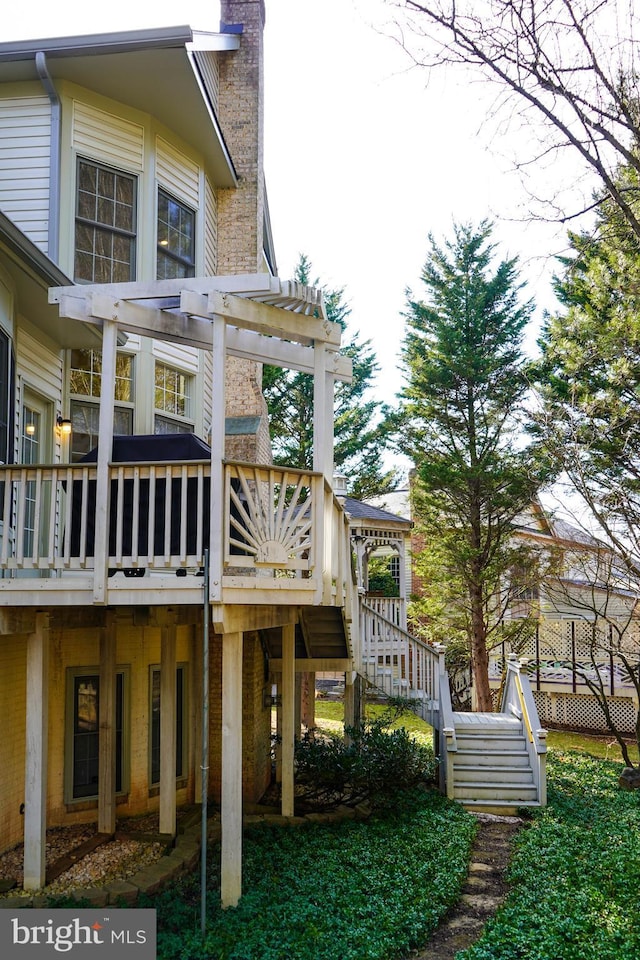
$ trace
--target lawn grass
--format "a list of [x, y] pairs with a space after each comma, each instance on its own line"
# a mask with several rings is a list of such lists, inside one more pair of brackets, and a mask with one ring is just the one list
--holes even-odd
[[[550, 750], [559, 752], [580, 751], [598, 759], [611, 760], [617, 762], [622, 762], [622, 757], [619, 745], [612, 735], [593, 735], [561, 730], [548, 730], [547, 744]], [[638, 762], [638, 746], [632, 745], [629, 752], [633, 761]]]
[[[344, 725], [344, 703], [340, 700], [317, 699], [315, 706], [315, 717], [317, 729], [322, 732], [340, 735], [343, 731]], [[426, 746], [433, 746], [433, 728], [411, 711], [407, 711], [390, 725], [390, 729], [403, 727], [420, 743]], [[368, 702], [365, 707], [365, 716], [369, 719], [379, 718], [389, 709], [382, 703], [372, 703]]]
[[[547, 740], [550, 751], [579, 751], [600, 759], [622, 762], [620, 747], [612, 734], [602, 735], [579, 733], [562, 730], [549, 730]], [[343, 731], [344, 706], [342, 701], [320, 699], [316, 700], [316, 724], [319, 730], [339, 734]], [[409, 710], [391, 726], [404, 726], [417, 739], [427, 745], [432, 745], [433, 732], [431, 727]], [[366, 703], [366, 716], [371, 717], [379, 716], [385, 708], [383, 704]], [[635, 745], [629, 749], [633, 761], [638, 761], [638, 751]]]

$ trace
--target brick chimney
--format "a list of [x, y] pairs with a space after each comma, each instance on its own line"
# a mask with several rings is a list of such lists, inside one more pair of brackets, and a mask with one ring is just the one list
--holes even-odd
[[[221, 0], [221, 31], [231, 28], [240, 33], [240, 49], [220, 54], [218, 112], [220, 123], [239, 181], [236, 189], [220, 189], [217, 194], [217, 274], [264, 273], [263, 242], [265, 190], [263, 171], [264, 149], [264, 103], [263, 36], [265, 20], [264, 0]], [[266, 405], [261, 389], [262, 365], [230, 356], [226, 370], [226, 414], [229, 426], [225, 446], [227, 458], [264, 463], [272, 461]]]
[[262, 272], [263, 263], [264, 180], [263, 173], [264, 147], [264, 103], [263, 36], [265, 20], [264, 0], [221, 0], [221, 30], [233, 26], [242, 28], [239, 50], [222, 54], [220, 60], [218, 113], [223, 133], [239, 179], [238, 188], [218, 191], [218, 273], [223, 274]]

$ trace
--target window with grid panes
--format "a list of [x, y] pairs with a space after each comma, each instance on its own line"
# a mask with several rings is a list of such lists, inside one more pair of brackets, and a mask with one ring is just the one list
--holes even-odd
[[156, 434], [184, 432], [193, 432], [192, 409], [193, 376], [156, 360], [155, 369], [155, 421], [154, 430]]
[[13, 459], [13, 422], [15, 379], [15, 368], [12, 341], [4, 331], [0, 329], [0, 463], [10, 463]]
[[[152, 785], [159, 783], [160, 779], [161, 751], [160, 734], [161, 686], [161, 670], [155, 667], [151, 669], [150, 684], [150, 781]], [[176, 671], [176, 767], [175, 774], [176, 778], [182, 778], [186, 773], [184, 761], [186, 754], [186, 666], [177, 666]]]
[[[100, 680], [98, 673], [70, 669], [67, 696], [67, 732], [66, 771], [67, 797], [69, 801], [98, 796], [99, 780]], [[116, 747], [115, 786], [116, 792], [122, 792], [125, 788], [125, 704], [124, 693], [125, 675], [121, 670], [116, 673], [115, 734]]]
[[136, 177], [89, 160], [79, 158], [77, 168], [74, 279], [80, 282], [104, 283], [135, 280], [136, 228]]
[[[71, 457], [75, 463], [97, 445], [99, 425], [99, 403], [94, 400], [101, 396], [102, 366], [101, 353], [87, 349], [71, 350], [70, 359], [70, 409], [72, 424]], [[133, 431], [133, 381], [134, 361], [131, 355], [119, 352], [116, 357], [116, 374], [114, 390], [114, 435], [130, 435]]]
[[195, 212], [159, 188], [158, 195], [157, 243], [157, 279], [166, 279], [190, 277], [195, 276]]

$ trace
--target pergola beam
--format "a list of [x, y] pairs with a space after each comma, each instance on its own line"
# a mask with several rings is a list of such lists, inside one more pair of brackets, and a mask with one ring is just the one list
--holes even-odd
[[350, 380], [352, 376], [352, 361], [338, 353], [340, 334], [339, 325], [313, 318], [303, 317], [292, 311], [239, 297], [215, 293], [207, 297], [190, 291], [182, 291], [180, 313], [174, 303], [162, 307], [139, 300], [119, 299], [110, 292], [93, 291], [84, 297], [82, 288], [75, 287], [72, 294], [60, 296], [58, 302], [61, 316], [100, 326], [104, 320], [117, 322], [120, 331], [182, 344], [205, 350], [211, 350], [211, 324], [214, 316], [222, 316], [229, 326], [228, 354], [259, 362], [265, 362], [310, 374], [314, 373], [313, 344], [327, 342], [327, 370], [339, 380]]

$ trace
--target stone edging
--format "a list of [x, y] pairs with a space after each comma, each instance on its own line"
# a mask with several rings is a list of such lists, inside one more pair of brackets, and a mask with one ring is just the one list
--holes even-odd
[[[202, 827], [199, 821], [185, 826], [177, 835], [173, 850], [143, 868], [127, 880], [114, 880], [103, 886], [80, 888], [69, 891], [68, 896], [76, 901], [85, 900], [90, 907], [113, 906], [122, 900], [129, 906], [134, 905], [141, 894], [151, 896], [182, 875], [195, 869], [200, 859]], [[323, 814], [308, 814], [303, 817], [284, 817], [270, 808], [263, 808], [263, 812], [256, 812], [261, 808], [257, 805], [243, 817], [244, 826], [254, 826], [262, 823], [293, 826], [314, 822], [331, 822], [359, 816], [364, 818], [368, 813], [364, 806], [359, 810], [347, 807], [338, 808], [335, 812]], [[0, 898], [0, 909], [46, 908], [51, 898], [61, 896], [37, 894], [31, 897], [10, 897]], [[208, 842], [219, 840], [221, 832], [220, 821], [208, 823]]]

